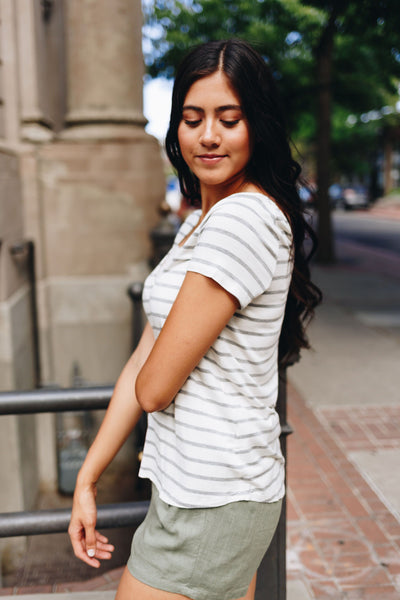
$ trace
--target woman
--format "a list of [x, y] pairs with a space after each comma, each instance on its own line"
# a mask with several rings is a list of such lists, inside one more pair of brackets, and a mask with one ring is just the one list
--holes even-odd
[[109, 558], [113, 548], [96, 529], [95, 484], [145, 410], [150, 415], [140, 475], [152, 479], [152, 499], [147, 517], [134, 535], [131, 554], [116, 596], [117, 600], [138, 599], [249, 600], [254, 597], [256, 571], [278, 524], [284, 490], [284, 463], [279, 446], [279, 420], [275, 410], [278, 385], [278, 358], [283, 362], [308, 344], [303, 325], [320, 299], [320, 291], [311, 283], [303, 246], [305, 235], [314, 236], [305, 221], [296, 187], [300, 169], [291, 155], [272, 77], [262, 58], [244, 41], [232, 40], [207, 43], [191, 52], [181, 65], [174, 84], [170, 125], [166, 140], [168, 156], [178, 173], [183, 195], [198, 207], [184, 222], [169, 253], [147, 279], [144, 291], [144, 304], [148, 319], [141, 341], [120, 375], [106, 417], [78, 475], [69, 533], [76, 555], [91, 566], [99, 566], [99, 559]]

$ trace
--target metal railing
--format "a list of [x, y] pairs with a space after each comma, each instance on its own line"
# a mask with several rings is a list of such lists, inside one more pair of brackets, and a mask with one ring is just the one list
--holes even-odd
[[[70, 509], [53, 509], [47, 510], [1, 513], [0, 515], [0, 537], [7, 537], [28, 536], [44, 534], [61, 533], [67, 532], [71, 514]], [[116, 503], [98, 506], [97, 513], [97, 527], [100, 529], [115, 528], [138, 525], [143, 521], [148, 509], [149, 501], [139, 501], [137, 502]]]
[[[112, 386], [101, 386], [89, 388], [52, 389], [44, 389], [22, 392], [0, 392], [0, 415], [11, 415], [65, 412], [69, 411], [106, 409], [110, 400], [113, 390]], [[45, 510], [0, 513], [0, 537], [9, 537], [67, 532], [71, 512], [70, 508]], [[145, 517], [148, 507], [148, 501], [99, 505], [98, 510], [98, 528], [113, 528], [138, 525]]]
[[[59, 389], [43, 389], [24, 392], [0, 392], [0, 415], [33, 414], [51, 412], [61, 412], [81, 410], [95, 410], [107, 408], [113, 389], [112, 385], [102, 387]], [[280, 521], [273, 540], [258, 570], [256, 600], [264, 600], [272, 598], [279, 600], [286, 600], [286, 507], [284, 502]], [[71, 513], [70, 509], [52, 509], [46, 510], [0, 513], [0, 538], [67, 532]], [[149, 501], [138, 501], [103, 505], [98, 505], [97, 526], [101, 529], [140, 525], [148, 510]], [[286, 457], [286, 437], [292, 431], [286, 420], [286, 369], [281, 369], [280, 375], [278, 407], [281, 423], [281, 444], [284, 456]]]
[[113, 390], [113, 386], [95, 386], [97, 387], [73, 388], [58, 388], [52, 389], [46, 388], [29, 391], [20, 391], [0, 392], [0, 415], [36, 414], [41, 413], [106, 409], [109, 403]]
[[[0, 392], [0, 415], [11, 415], [45, 413], [51, 412], [86, 411], [106, 409], [110, 400], [113, 390], [112, 386], [61, 389], [40, 389], [23, 392]], [[255, 600], [286, 600], [286, 499], [284, 499], [280, 521], [270, 546], [258, 570]], [[28, 512], [18, 512], [0, 513], [0, 537], [9, 537], [67, 532], [71, 513], [70, 509], [53, 509]], [[97, 526], [101, 529], [140, 525], [148, 510], [149, 501], [137, 501], [97, 506]], [[286, 409], [286, 367], [279, 370], [279, 383], [277, 407], [281, 426], [281, 444], [283, 456], [286, 460], [286, 438], [293, 431], [287, 422]], [[134, 284], [127, 290], [133, 305], [132, 347], [136, 347], [142, 330], [141, 315], [141, 302], [142, 288], [141, 284]]]

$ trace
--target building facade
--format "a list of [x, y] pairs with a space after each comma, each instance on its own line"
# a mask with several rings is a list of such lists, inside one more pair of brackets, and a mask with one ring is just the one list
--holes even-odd
[[[144, 132], [145, 122], [142, 111], [142, 82], [144, 69], [141, 48], [141, 0], [0, 0], [0, 390], [29, 389], [38, 385], [69, 386], [75, 363], [86, 381], [95, 384], [114, 382], [130, 351], [131, 307], [126, 291], [130, 282], [143, 280], [147, 272], [150, 250], [149, 231], [157, 221], [157, 207], [163, 199], [165, 187], [161, 154], [158, 142]], [[53, 415], [0, 417], [0, 512], [32, 509], [40, 489], [56, 486], [55, 424]], [[12, 547], [14, 552], [23, 542], [14, 541]], [[3, 561], [7, 555], [7, 548], [3, 548]]]

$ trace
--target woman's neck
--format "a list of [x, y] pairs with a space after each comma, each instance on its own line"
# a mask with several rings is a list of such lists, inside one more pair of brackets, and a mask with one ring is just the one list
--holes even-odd
[[207, 186], [200, 183], [201, 195], [201, 202], [202, 216], [203, 218], [215, 204], [222, 199], [233, 194], [242, 192], [265, 193], [260, 186], [245, 179], [241, 181], [227, 183], [220, 186]]

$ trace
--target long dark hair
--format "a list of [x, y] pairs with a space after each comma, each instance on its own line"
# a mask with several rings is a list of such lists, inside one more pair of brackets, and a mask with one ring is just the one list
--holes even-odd
[[[320, 290], [311, 282], [308, 262], [317, 247], [315, 233], [304, 217], [304, 210], [297, 189], [301, 168], [293, 158], [273, 76], [265, 61], [249, 44], [240, 39], [207, 42], [192, 50], [182, 62], [175, 79], [169, 128], [166, 138], [166, 151], [171, 162], [177, 171], [182, 194], [194, 207], [201, 202], [199, 181], [183, 160], [178, 141], [178, 128], [182, 118], [182, 110], [187, 93], [194, 82], [221, 69], [238, 95], [254, 141], [253, 153], [247, 167], [247, 179], [262, 187], [277, 204], [288, 219], [292, 229], [294, 265], [279, 345], [279, 359], [282, 366], [294, 359], [301, 349], [310, 347], [305, 331], [305, 327], [322, 297]], [[306, 237], [310, 243], [309, 252], [305, 248]]]

